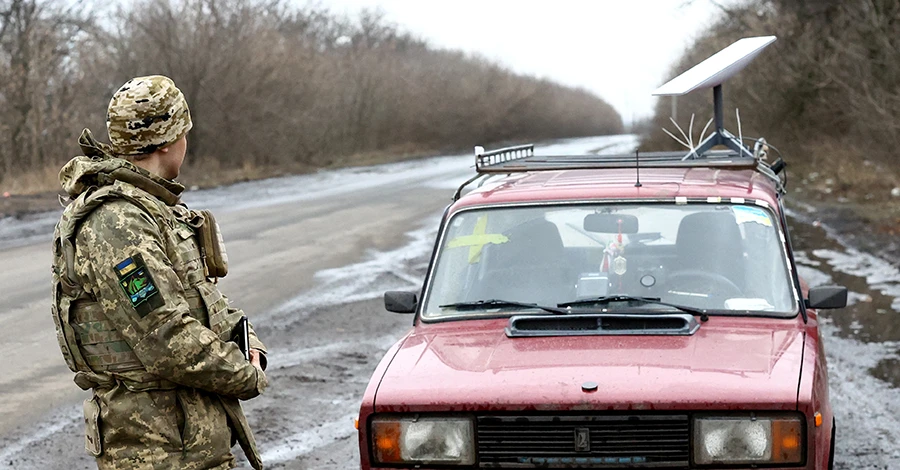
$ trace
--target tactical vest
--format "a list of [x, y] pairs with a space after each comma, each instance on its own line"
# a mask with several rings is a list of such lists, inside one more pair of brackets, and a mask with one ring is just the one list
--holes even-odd
[[[190, 315], [212, 331], [223, 341], [229, 340], [231, 332], [224, 321], [229, 311], [228, 303], [208, 276], [210, 270], [205, 266], [217, 264], [204, 262], [207, 249], [202, 252], [195, 231], [202, 228], [216, 228], [214, 220], [207, 221], [203, 214], [180, 205], [169, 206], [134, 185], [119, 181], [86, 191], [68, 205], [54, 233], [54, 256], [52, 280], [52, 315], [56, 326], [58, 342], [68, 367], [76, 373], [75, 382], [84, 390], [101, 385], [111, 385], [116, 379], [132, 390], [172, 389], [177, 385], [147, 372], [123, 337], [106, 318], [100, 305], [90, 292], [84, 290], [75, 273], [75, 238], [81, 222], [105, 202], [118, 199], [124, 199], [142, 209], [155, 220], [162, 234], [165, 251], [184, 289], [184, 296], [190, 308]], [[228, 269], [222, 270], [224, 252], [212, 276], [222, 277]], [[203, 238], [211, 238], [207, 233]]]

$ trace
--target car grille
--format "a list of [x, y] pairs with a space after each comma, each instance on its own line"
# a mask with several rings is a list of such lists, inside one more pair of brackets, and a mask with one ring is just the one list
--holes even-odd
[[480, 467], [485, 468], [619, 468], [687, 466], [689, 458], [689, 420], [687, 415], [612, 415], [606, 416], [582, 415], [568, 416], [482, 416], [477, 419], [477, 445]]

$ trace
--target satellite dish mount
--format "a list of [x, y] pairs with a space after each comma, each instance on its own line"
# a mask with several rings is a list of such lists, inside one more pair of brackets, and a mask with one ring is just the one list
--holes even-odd
[[656, 89], [652, 94], [658, 96], [681, 96], [699, 89], [713, 88], [715, 131], [684, 157], [685, 160], [702, 155], [713, 148], [722, 145], [736, 152], [742, 157], [754, 157], [752, 150], [743, 144], [739, 139], [724, 128], [723, 98], [722, 83], [743, 69], [767, 47], [776, 40], [775, 36], [746, 38], [739, 40]]

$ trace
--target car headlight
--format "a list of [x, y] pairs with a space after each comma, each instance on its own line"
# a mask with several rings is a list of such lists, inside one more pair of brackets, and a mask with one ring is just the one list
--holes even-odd
[[376, 417], [371, 422], [371, 440], [374, 457], [377, 462], [389, 464], [418, 464], [471, 465], [475, 463], [474, 436], [474, 424], [471, 418], [409, 417]]
[[803, 423], [799, 417], [780, 417], [764, 416], [758, 417], [738, 416], [736, 417], [699, 417], [694, 419], [693, 433], [694, 451], [694, 463], [699, 464], [755, 464], [778, 463], [802, 463], [804, 454], [803, 436]]

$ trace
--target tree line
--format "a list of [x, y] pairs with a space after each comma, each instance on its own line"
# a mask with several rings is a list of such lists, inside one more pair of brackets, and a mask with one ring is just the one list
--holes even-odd
[[352, 19], [317, 7], [298, 7], [284, 0], [137, 0], [110, 7], [74, 0], [0, 0], [0, 181], [8, 187], [28, 174], [50, 175], [77, 152], [76, 140], [83, 127], [90, 127], [98, 137], [105, 135], [105, 110], [112, 93], [130, 77], [160, 73], [172, 77], [188, 99], [195, 125], [189, 136], [189, 162], [213, 171], [257, 167], [316, 168], [371, 153], [399, 154], [463, 148], [494, 142], [618, 133], [623, 129], [621, 118], [610, 105], [586, 91], [515, 73], [493, 62], [458, 51], [436, 48], [385, 20], [378, 12], [367, 11]]
[[[870, 167], [893, 168], [900, 138], [900, 1], [896, 0], [753, 0], [719, 7], [721, 11], [717, 21], [700, 35], [694, 46], [674, 65], [671, 76], [675, 76], [741, 37], [777, 34], [778, 40], [748, 67], [724, 84], [726, 127], [736, 133], [735, 108], [739, 108], [744, 136], [764, 136], [770, 142], [789, 153], [787, 160], [815, 165], [840, 179], [869, 161]], [[710, 92], [679, 97], [677, 103], [678, 122], [685, 129], [692, 113], [696, 114], [694, 143], [698, 142], [696, 132], [712, 114]], [[670, 98], [660, 99], [644, 142], [646, 149], [678, 146], [660, 128], [675, 129], [668, 119], [672, 113]]]

